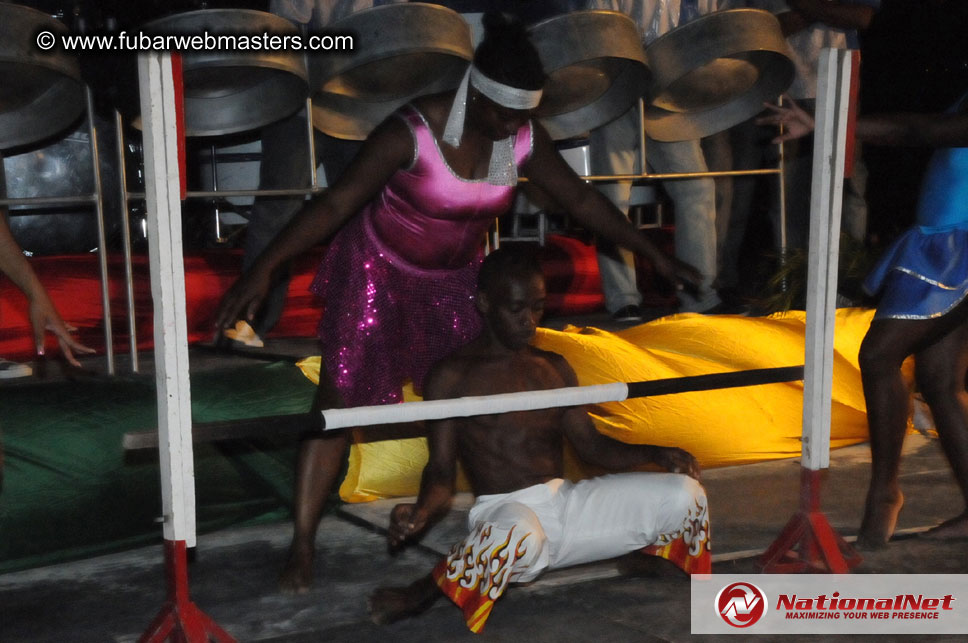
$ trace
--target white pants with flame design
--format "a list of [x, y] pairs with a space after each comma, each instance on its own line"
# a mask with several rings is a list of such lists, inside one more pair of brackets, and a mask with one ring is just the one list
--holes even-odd
[[447, 560], [446, 579], [468, 589], [473, 588], [492, 599], [499, 597], [509, 582], [525, 582], [535, 579], [542, 571], [615, 557], [651, 545], [663, 545], [681, 536], [698, 547], [707, 539], [708, 524], [705, 492], [698, 482], [686, 475], [666, 473], [621, 473], [583, 480], [577, 483], [557, 479], [510, 493], [480, 496], [470, 511], [468, 519], [469, 536], [453, 548]]

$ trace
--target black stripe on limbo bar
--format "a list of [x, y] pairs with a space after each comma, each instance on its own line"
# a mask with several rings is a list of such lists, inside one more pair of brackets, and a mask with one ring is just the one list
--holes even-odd
[[696, 391], [749, 386], [803, 380], [804, 365], [795, 366], [746, 370], [734, 372], [707, 374], [628, 383], [628, 399], [643, 397]]

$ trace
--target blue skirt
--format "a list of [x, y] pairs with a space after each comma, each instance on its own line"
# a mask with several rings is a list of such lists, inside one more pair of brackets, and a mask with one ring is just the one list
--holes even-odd
[[864, 289], [871, 295], [883, 292], [874, 318], [913, 319], [929, 319], [944, 315], [962, 301], [968, 293], [968, 224], [939, 230], [915, 226], [903, 233], [884, 254], [864, 282]]

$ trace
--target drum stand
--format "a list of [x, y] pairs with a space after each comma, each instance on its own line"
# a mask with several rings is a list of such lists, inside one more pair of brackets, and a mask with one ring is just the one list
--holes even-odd
[[[92, 194], [58, 197], [48, 197], [6, 198], [5, 185], [0, 184], [0, 206], [37, 205], [63, 206], [70, 205], [92, 205], [95, 211], [97, 226], [97, 250], [100, 274], [106, 364], [108, 373], [113, 375], [115, 371], [113, 339], [108, 281], [107, 255], [103, 191], [100, 170], [100, 165], [92, 95], [90, 87], [85, 87], [86, 108], [93, 177], [94, 190]], [[3, 180], [2, 166], [0, 166], [0, 181]]]
[[[115, 112], [115, 118], [121, 207], [124, 213], [122, 226], [123, 234], [122, 240], [126, 283], [126, 291], [132, 372], [139, 373], [139, 363], [137, 343], [134, 300], [132, 246], [128, 216], [130, 201], [135, 200], [145, 200], [145, 192], [132, 192], [127, 188], [124, 152], [125, 148], [124, 125], [121, 113]], [[212, 190], [186, 191], [185, 198], [209, 199], [252, 196], [304, 196], [317, 193], [321, 188], [315, 161], [315, 144], [312, 117], [311, 100], [307, 97], [305, 107], [307, 123], [307, 144], [310, 167], [310, 186], [306, 188], [218, 190], [217, 165], [217, 155], [212, 153]], [[218, 235], [218, 212], [216, 207], [216, 229]]]

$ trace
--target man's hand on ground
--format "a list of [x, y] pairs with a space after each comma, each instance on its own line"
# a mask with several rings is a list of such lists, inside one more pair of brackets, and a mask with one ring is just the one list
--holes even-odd
[[396, 549], [403, 545], [406, 541], [423, 531], [427, 523], [427, 518], [424, 512], [418, 510], [415, 503], [403, 503], [395, 506], [391, 512], [391, 517], [388, 535], [388, 543], [392, 549]]

